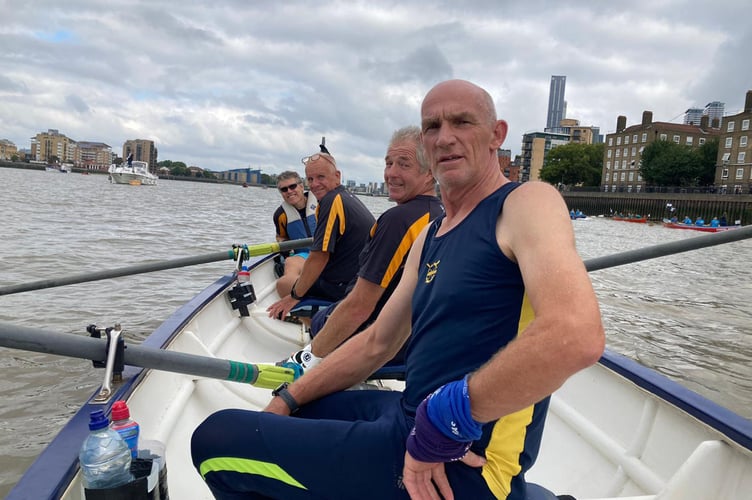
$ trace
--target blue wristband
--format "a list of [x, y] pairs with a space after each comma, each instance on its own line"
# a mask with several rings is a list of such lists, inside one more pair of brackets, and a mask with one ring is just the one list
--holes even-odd
[[468, 388], [468, 374], [463, 379], [448, 383], [438, 389], [428, 397], [427, 415], [435, 427], [447, 437], [462, 442], [478, 440], [482, 434], [482, 425], [472, 418]]
[[406, 446], [407, 452], [415, 459], [422, 462], [435, 463], [455, 461], [461, 459], [470, 448], [471, 442], [460, 442], [447, 437], [434, 426], [427, 414], [427, 399], [424, 399], [418, 407], [416, 411], [415, 425], [407, 439]]

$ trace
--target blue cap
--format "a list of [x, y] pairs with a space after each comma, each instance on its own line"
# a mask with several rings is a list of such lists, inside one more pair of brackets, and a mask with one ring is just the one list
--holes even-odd
[[98, 430], [107, 427], [109, 424], [109, 420], [105, 415], [103, 410], [97, 410], [90, 413], [89, 430]]

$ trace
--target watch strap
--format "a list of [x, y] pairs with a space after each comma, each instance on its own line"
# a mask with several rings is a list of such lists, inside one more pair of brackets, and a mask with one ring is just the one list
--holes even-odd
[[275, 396], [279, 397], [288, 407], [291, 415], [298, 411], [299, 407], [297, 402], [287, 389], [288, 384], [285, 383], [271, 393]]

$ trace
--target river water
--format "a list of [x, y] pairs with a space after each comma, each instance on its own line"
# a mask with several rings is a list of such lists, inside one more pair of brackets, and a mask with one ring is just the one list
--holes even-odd
[[[35, 281], [228, 250], [233, 243], [260, 243], [274, 241], [272, 214], [281, 200], [275, 189], [161, 180], [156, 187], [108, 184], [106, 176], [57, 173], [0, 168], [2, 223], [0, 242], [0, 287]], [[610, 348], [644, 364], [748, 418], [752, 418], [752, 241], [747, 240], [590, 273], [602, 308]], [[64, 333], [86, 335], [85, 326], [123, 324], [127, 340], [139, 342], [185, 302], [221, 275], [232, 271], [232, 261], [221, 262], [36, 291], [0, 296], [0, 321]], [[86, 361], [0, 348], [0, 496], [4, 497], [29, 465], [82, 403], [101, 385], [102, 372]], [[695, 232], [597, 219], [574, 222], [578, 251], [586, 259], [699, 235]], [[377, 216], [393, 204], [385, 198], [361, 198]]]

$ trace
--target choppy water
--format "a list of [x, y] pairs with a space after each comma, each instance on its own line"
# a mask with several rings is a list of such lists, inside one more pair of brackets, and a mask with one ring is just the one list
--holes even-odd
[[[162, 180], [158, 187], [110, 185], [102, 175], [61, 174], [0, 168], [2, 227], [0, 242], [0, 286], [128, 266], [153, 261], [208, 254], [228, 249], [234, 243], [259, 243], [273, 241], [272, 214], [279, 202], [277, 190]], [[601, 303], [609, 347], [661, 372], [746, 417], [752, 419], [752, 265], [752, 242], [744, 241], [590, 273]], [[228, 261], [0, 297], [0, 320], [70, 334], [84, 334], [88, 323], [109, 326], [119, 321], [132, 341], [142, 340], [178, 307], [233, 266]], [[66, 421], [101, 383], [102, 371], [91, 369], [91, 362], [0, 348], [0, 496], [5, 496], [32, 461]], [[574, 222], [578, 248], [585, 259], [697, 235], [692, 232], [597, 219]], [[384, 198], [362, 198], [376, 216], [392, 205]]]

